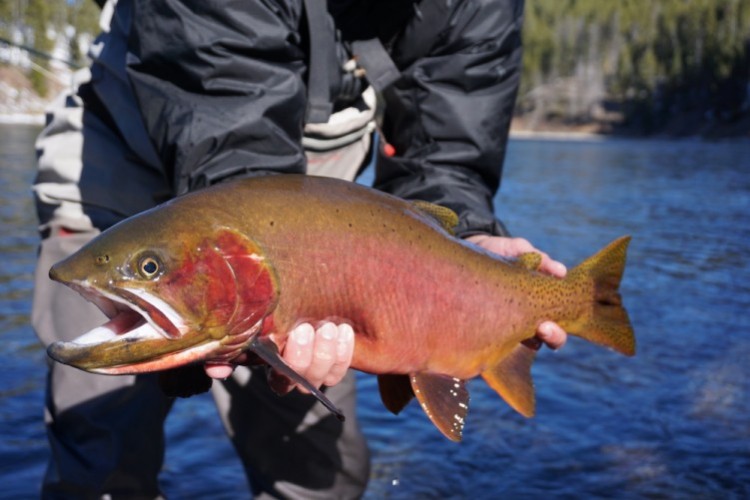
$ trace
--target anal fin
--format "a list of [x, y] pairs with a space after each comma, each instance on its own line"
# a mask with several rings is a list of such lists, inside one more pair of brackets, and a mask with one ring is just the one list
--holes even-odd
[[501, 362], [481, 374], [485, 381], [514, 409], [526, 417], [532, 417], [535, 413], [535, 398], [533, 381], [531, 377], [531, 368], [537, 351], [522, 344], [518, 344]]
[[469, 394], [465, 386], [465, 381], [460, 379], [443, 375], [424, 373], [410, 374], [412, 389], [426, 414], [437, 428], [449, 439], [456, 442], [461, 441], [466, 416], [468, 412]]
[[380, 396], [385, 407], [394, 414], [399, 414], [414, 396], [409, 376], [397, 374], [382, 374], [377, 377]]

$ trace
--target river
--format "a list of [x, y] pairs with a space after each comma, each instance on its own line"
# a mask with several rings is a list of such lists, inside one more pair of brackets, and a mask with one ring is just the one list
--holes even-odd
[[[541, 351], [533, 370], [537, 391], [537, 416], [528, 420], [514, 413], [479, 378], [469, 383], [472, 400], [463, 443], [457, 445], [441, 437], [414, 403], [398, 417], [386, 412], [379, 400], [374, 376], [359, 376], [359, 414], [373, 453], [373, 470], [366, 498], [716, 498], [750, 498], [750, 266], [750, 143], [744, 142], [593, 140], [511, 140], [502, 189], [497, 201], [498, 213], [515, 235], [523, 235], [570, 267], [621, 234], [633, 235], [622, 293], [638, 339], [638, 355], [628, 359], [574, 338], [559, 352]], [[48, 456], [43, 420], [45, 356], [28, 323], [37, 237], [29, 186], [34, 174], [34, 127], [0, 125], [0, 374], [0, 498], [30, 498], [36, 496]], [[160, 484], [169, 498], [240, 498], [248, 495], [243, 473], [207, 395], [177, 402], [167, 421], [168, 449]]]

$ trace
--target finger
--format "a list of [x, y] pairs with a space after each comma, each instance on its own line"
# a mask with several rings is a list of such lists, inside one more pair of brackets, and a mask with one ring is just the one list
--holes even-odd
[[509, 245], [508, 252], [513, 256], [517, 256], [524, 253], [534, 252], [541, 253], [529, 241], [524, 238], [515, 237], [509, 239]]
[[282, 356], [289, 366], [295, 370], [296, 372], [304, 377], [308, 370], [312, 361], [313, 355], [315, 331], [310, 323], [302, 323], [294, 328], [290, 333], [283, 351]]
[[315, 332], [314, 348], [312, 355], [312, 360], [306, 373], [306, 377], [313, 386], [318, 387], [322, 385], [324, 380], [337, 360], [337, 355], [339, 331], [337, 327], [333, 323], [327, 322], [321, 325]]
[[565, 265], [558, 261], [553, 260], [548, 254], [537, 249], [527, 240], [522, 238], [493, 237], [486, 235], [475, 235], [468, 238], [472, 242], [490, 251], [506, 257], [512, 258], [517, 257], [524, 253], [534, 252], [540, 254], [542, 258], [539, 271], [561, 278], [565, 277], [567, 273], [567, 269]]
[[567, 340], [567, 334], [560, 326], [555, 323], [550, 321], [546, 321], [539, 325], [537, 329], [537, 337], [552, 350], [557, 350], [563, 347]]
[[542, 261], [538, 271], [546, 273], [559, 278], [563, 278], [567, 275], [567, 270], [566, 266], [562, 263], [558, 261], [553, 260], [546, 253], [539, 252], [542, 256]]
[[484, 234], [472, 235], [467, 239], [477, 245], [485, 249], [498, 254], [504, 257], [512, 258], [526, 252], [537, 251], [529, 241], [523, 238], [497, 237], [491, 236]]
[[[315, 333], [313, 327], [308, 323], [302, 323], [294, 328], [287, 337], [285, 346], [282, 353], [282, 357], [287, 364], [302, 377], [306, 377], [306, 373], [311, 363], [314, 344], [314, 337]], [[270, 388], [279, 395], [285, 395], [292, 391], [297, 385], [286, 376], [271, 368], [267, 372], [267, 378]], [[301, 392], [309, 392], [300, 387]]]
[[351, 326], [347, 324], [341, 324], [338, 328], [339, 332], [336, 355], [336, 359], [329, 372], [323, 381], [323, 385], [331, 386], [338, 383], [343, 379], [347, 372], [352, 360], [354, 349], [354, 332]]
[[539, 271], [545, 273], [561, 278], [565, 277], [567, 270], [566, 266], [560, 262], [554, 260], [546, 253], [539, 250], [535, 247], [527, 240], [523, 238], [511, 238], [507, 250], [507, 256], [519, 256], [524, 253], [532, 252], [541, 255], [542, 259], [539, 267]]
[[207, 362], [204, 366], [204, 370], [208, 376], [214, 379], [218, 379], [223, 380], [227, 379], [232, 374], [234, 369], [234, 365], [227, 363], [218, 362], [216, 363], [210, 362], [212, 363]]

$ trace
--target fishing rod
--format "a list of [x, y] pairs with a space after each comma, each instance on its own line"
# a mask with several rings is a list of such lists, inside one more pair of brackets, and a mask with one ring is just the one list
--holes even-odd
[[19, 48], [28, 52], [35, 56], [51, 61], [58, 61], [63, 63], [74, 69], [80, 69], [82, 66], [72, 61], [60, 58], [46, 53], [25, 45], [14, 42], [4, 37], [0, 37], [0, 43], [2, 43]]

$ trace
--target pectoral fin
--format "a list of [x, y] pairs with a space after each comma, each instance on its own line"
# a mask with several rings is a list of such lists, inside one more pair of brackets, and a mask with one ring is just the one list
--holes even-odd
[[461, 441], [465, 418], [468, 411], [469, 395], [465, 385], [465, 381], [448, 376], [424, 373], [419, 373], [410, 375], [412, 389], [426, 414], [437, 428], [447, 437], [453, 441]]
[[382, 374], [378, 376], [378, 383], [381, 399], [385, 407], [394, 414], [399, 414], [414, 396], [409, 375], [400, 375]]
[[341, 421], [345, 420], [344, 414], [327, 397], [324, 393], [314, 386], [306, 379], [291, 368], [283, 359], [280, 355], [276, 344], [267, 337], [256, 336], [251, 342], [248, 349], [256, 354], [273, 368], [306, 389], [312, 394]]
[[537, 351], [519, 343], [501, 362], [481, 374], [484, 379], [511, 407], [526, 417], [532, 417], [535, 413], [535, 398], [533, 381], [531, 377], [531, 368]]

